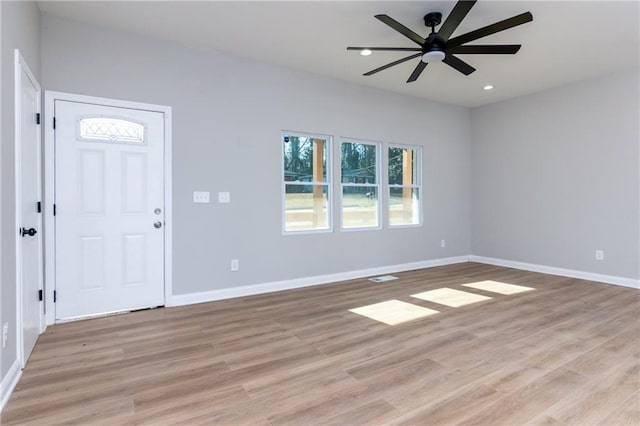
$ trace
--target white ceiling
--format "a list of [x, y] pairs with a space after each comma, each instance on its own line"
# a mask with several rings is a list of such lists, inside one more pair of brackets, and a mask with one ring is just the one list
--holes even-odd
[[[638, 66], [640, 45], [639, 24], [639, 2], [632, 1], [478, 1], [453, 36], [529, 11], [534, 15], [534, 21], [469, 44], [523, 44], [517, 55], [459, 55], [478, 70], [467, 77], [442, 63], [430, 64], [416, 83], [406, 84], [406, 80], [417, 63], [415, 59], [369, 77], [361, 74], [407, 55], [403, 52], [376, 52], [367, 58], [345, 50], [348, 45], [415, 47], [413, 43], [374, 18], [374, 14], [387, 14], [422, 35], [428, 34], [422, 16], [431, 11], [441, 11], [445, 18], [454, 5], [452, 1], [289, 1], [285, 2], [265, 1], [171, 1], [113, 2], [91, 1], [40, 1], [41, 12], [141, 35], [268, 62], [391, 91], [464, 106], [478, 106], [538, 91], [620, 69]], [[495, 90], [486, 92], [481, 89], [486, 84], [494, 84]]]

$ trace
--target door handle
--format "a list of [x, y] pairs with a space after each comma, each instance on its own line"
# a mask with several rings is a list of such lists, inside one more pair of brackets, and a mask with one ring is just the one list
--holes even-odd
[[154, 227], [157, 228], [161, 228], [162, 226], [162, 222], [158, 221], [154, 223]]
[[31, 228], [27, 229], [23, 227], [22, 227], [20, 231], [20, 235], [23, 237], [30, 236], [34, 236], [37, 234], [37, 230], [35, 228]]

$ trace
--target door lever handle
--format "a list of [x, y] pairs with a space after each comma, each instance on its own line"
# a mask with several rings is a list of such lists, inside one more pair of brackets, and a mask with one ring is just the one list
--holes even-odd
[[34, 236], [37, 234], [37, 230], [34, 228], [29, 228], [29, 229], [22, 227], [20, 231], [20, 235], [23, 237], [30, 236]]

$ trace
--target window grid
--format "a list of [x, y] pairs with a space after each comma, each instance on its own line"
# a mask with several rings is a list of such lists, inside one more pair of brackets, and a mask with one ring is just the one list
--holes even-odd
[[[403, 145], [343, 138], [334, 150], [331, 136], [298, 132], [282, 131], [283, 172], [282, 179], [283, 194], [282, 203], [282, 235], [333, 232], [333, 220], [341, 218], [340, 231], [373, 230], [387, 228], [417, 227], [423, 225], [422, 190], [422, 146]], [[333, 184], [331, 176], [339, 170], [332, 167], [333, 154], [340, 155], [340, 179]], [[287, 147], [287, 143], [293, 140], [306, 144], [306, 153], [298, 149], [296, 155], [292, 154], [293, 145]], [[340, 211], [333, 212], [333, 191], [340, 189]], [[350, 151], [360, 151], [361, 158], [344, 160]], [[292, 165], [291, 161], [293, 157], [306, 161], [305, 165]], [[380, 180], [383, 172], [386, 179]], [[365, 150], [368, 156], [362, 156]]]
[[[417, 146], [389, 144], [387, 151], [388, 155], [387, 160], [388, 174], [387, 178], [388, 194], [388, 206], [387, 213], [390, 228], [420, 226], [422, 225], [422, 162], [421, 147]], [[397, 162], [398, 155], [402, 155], [401, 173], [397, 173], [397, 164], [393, 167], [393, 161]], [[403, 183], [390, 183], [400, 178]]]
[[332, 215], [331, 164], [332, 140], [330, 136], [309, 134], [298, 132], [282, 131], [282, 185], [283, 189], [282, 226], [283, 235], [313, 233], [332, 232]]
[[[381, 229], [380, 210], [380, 170], [381, 144], [377, 142], [348, 139], [342, 139], [340, 147], [341, 161], [341, 230], [346, 231]], [[373, 153], [373, 164], [370, 164], [372, 155]]]

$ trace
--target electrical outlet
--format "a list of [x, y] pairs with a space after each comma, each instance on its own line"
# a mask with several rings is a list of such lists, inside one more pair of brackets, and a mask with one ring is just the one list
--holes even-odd
[[446, 240], [442, 239], [440, 242], [440, 246], [441, 248], [445, 248], [446, 246]]
[[221, 203], [230, 203], [230, 192], [218, 192], [218, 202]]
[[596, 250], [595, 253], [595, 259], [599, 261], [605, 260], [604, 259], [604, 251], [602, 250]]
[[9, 324], [7, 323], [5, 323], [2, 328], [2, 348], [5, 348], [7, 344], [9, 328]]
[[235, 271], [234, 272], [239, 270], [239, 260], [237, 259], [232, 259], [231, 262], [230, 267], [231, 271]]

